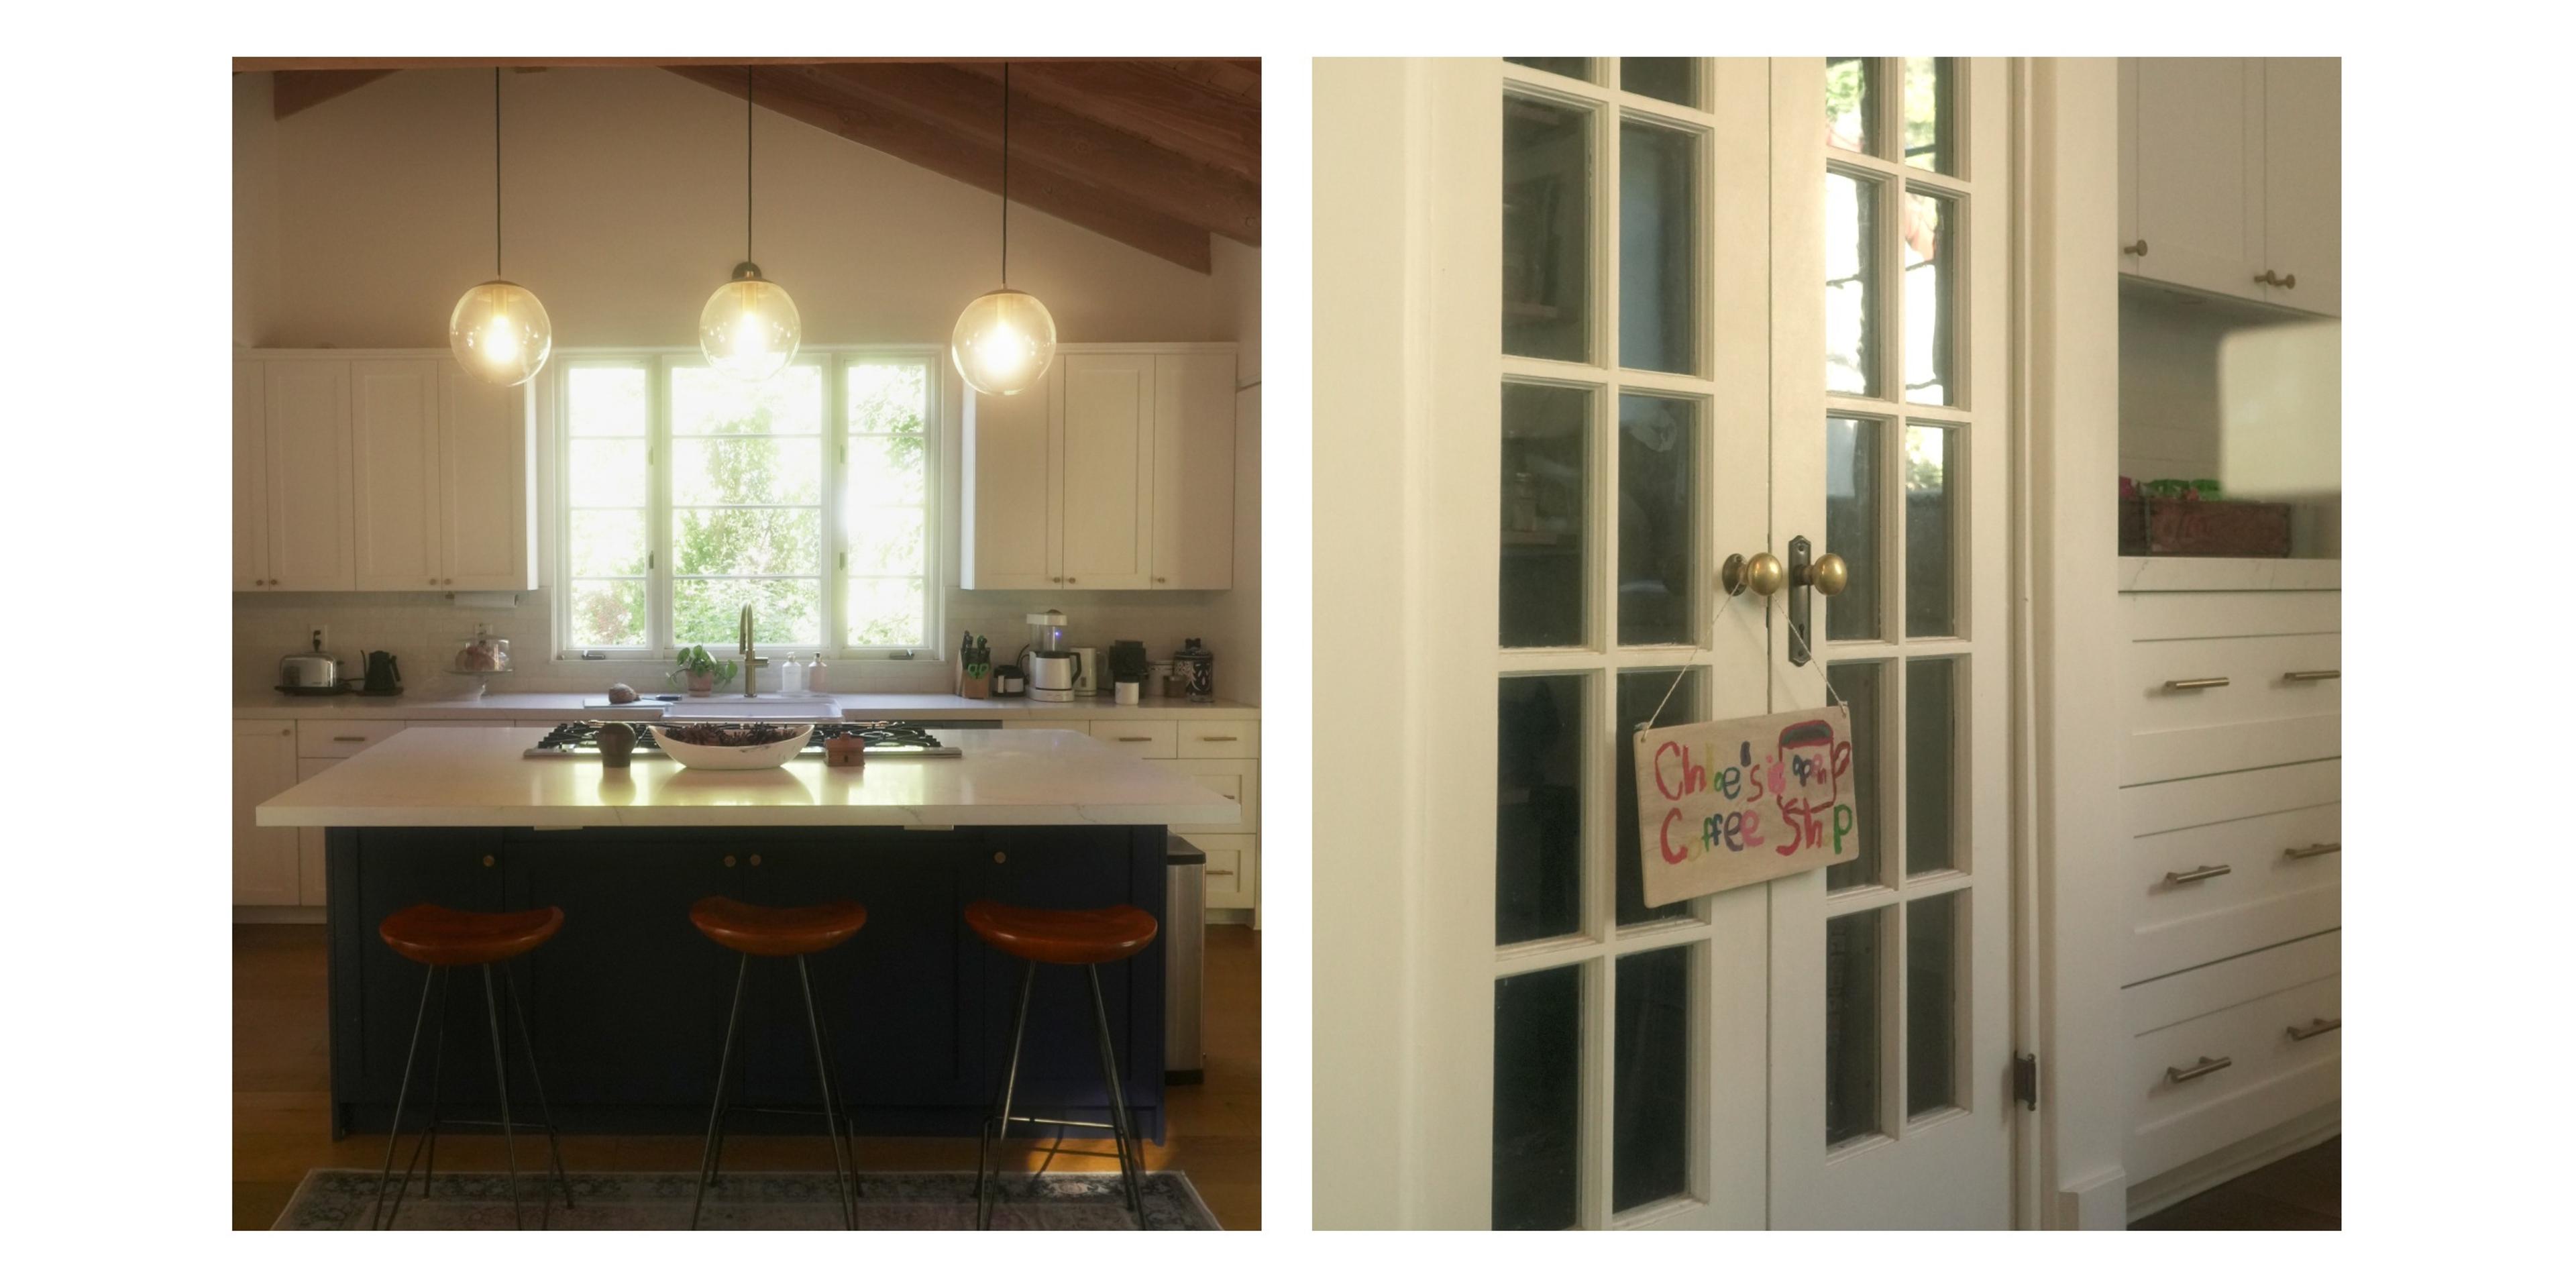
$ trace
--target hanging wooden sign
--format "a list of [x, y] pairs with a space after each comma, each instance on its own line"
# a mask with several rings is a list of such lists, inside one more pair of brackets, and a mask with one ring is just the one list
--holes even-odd
[[1705, 894], [1762, 882], [1859, 857], [1859, 819], [1853, 775], [1854, 755], [1846, 710], [1832, 707], [1642, 730], [1634, 738], [1643, 898], [1649, 906], [1661, 906]]

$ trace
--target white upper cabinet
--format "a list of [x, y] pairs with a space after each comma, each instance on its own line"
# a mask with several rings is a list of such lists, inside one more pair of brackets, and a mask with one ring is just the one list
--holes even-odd
[[1076, 354], [1062, 358], [1062, 417], [1057, 452], [1061, 460], [1062, 584], [1075, 589], [1139, 589], [1151, 586], [1154, 380], [1156, 357], [1140, 354]]
[[232, 494], [235, 529], [233, 539], [233, 585], [236, 590], [264, 589], [268, 586], [270, 552], [267, 501], [265, 366], [256, 361], [236, 361], [233, 365], [233, 430], [234, 436]]
[[437, 529], [441, 588], [459, 590], [525, 590], [538, 586], [532, 484], [533, 423], [530, 384], [500, 388], [477, 379], [450, 363], [439, 364]]
[[436, 513], [439, 493], [437, 464], [438, 364], [428, 360], [362, 361], [351, 364], [355, 579], [358, 590], [419, 590], [439, 586]]
[[2340, 85], [2337, 59], [2146, 58], [2121, 60], [2120, 147], [2122, 180], [2119, 267], [2125, 273], [2206, 292], [2328, 314], [2339, 313]]
[[265, 442], [269, 561], [268, 590], [347, 590], [356, 588], [352, 548], [353, 510], [351, 490], [351, 370], [346, 362], [273, 362], [265, 365]]
[[2278, 58], [2265, 61], [2266, 265], [2281, 282], [2267, 287], [2267, 299], [2287, 306], [2330, 315], [2340, 314], [2340, 59], [2329, 58]]
[[1051, 409], [1057, 386], [1051, 374], [1044, 384], [1011, 397], [970, 393], [966, 415], [961, 583], [969, 589], [1047, 589], [1059, 584], [1053, 534], [1059, 529], [1050, 464]]
[[1232, 587], [1236, 419], [1235, 360], [1231, 353], [1193, 353], [1156, 356], [1154, 416], [1152, 586], [1158, 589], [1227, 589]]

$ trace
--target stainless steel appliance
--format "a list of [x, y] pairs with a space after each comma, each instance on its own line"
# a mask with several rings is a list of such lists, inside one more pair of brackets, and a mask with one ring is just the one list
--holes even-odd
[[1166, 986], [1165, 1083], [1200, 1083], [1204, 1080], [1203, 1001], [1204, 987], [1205, 851], [1180, 836], [1166, 833], [1167, 882], [1165, 912], [1161, 933], [1165, 956]]
[[[824, 756], [823, 742], [846, 734], [863, 739], [868, 757], [953, 758], [963, 754], [960, 748], [942, 743], [925, 725], [915, 722], [886, 721], [882, 722], [844, 722], [816, 724], [799, 758]], [[602, 754], [597, 740], [604, 722], [581, 721], [558, 724], [522, 754], [528, 759], [595, 758]], [[647, 727], [639, 721], [634, 727], [637, 738], [632, 754], [636, 758], [668, 758]], [[942, 728], [1000, 728], [999, 721], [942, 722]]]
[[1076, 656], [1076, 663], [1073, 688], [1077, 696], [1090, 696], [1097, 692], [1101, 682], [1099, 663], [1099, 648], [1085, 646], [1069, 649]]
[[1056, 609], [1027, 614], [1030, 637], [1020, 656], [1021, 667], [1027, 678], [1028, 695], [1032, 700], [1054, 702], [1073, 702], [1084, 676], [1080, 654], [1066, 646], [1066, 616]]
[[311, 651], [287, 655], [281, 659], [277, 689], [291, 694], [324, 695], [338, 692], [340, 688], [339, 662], [335, 657], [322, 651], [318, 631]]

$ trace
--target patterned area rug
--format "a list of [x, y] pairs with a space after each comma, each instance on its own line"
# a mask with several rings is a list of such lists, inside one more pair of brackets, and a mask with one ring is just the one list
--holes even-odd
[[[622, 1230], [687, 1228], [695, 1190], [694, 1172], [571, 1172], [572, 1206], [568, 1211], [551, 1179], [532, 1169], [520, 1176], [520, 1197], [528, 1226], [558, 1229]], [[700, 1229], [838, 1229], [842, 1227], [831, 1172], [728, 1173], [708, 1194]], [[995, 1228], [1063, 1230], [1135, 1229], [1115, 1172], [1005, 1175]], [[972, 1173], [959, 1172], [863, 1173], [857, 1223], [861, 1228], [892, 1230], [973, 1229], [975, 1216]], [[514, 1226], [507, 1177], [504, 1173], [440, 1173], [425, 1198], [417, 1181], [401, 1204], [398, 1229], [510, 1229]], [[374, 1170], [318, 1169], [309, 1171], [273, 1228], [287, 1230], [367, 1230], [375, 1205], [378, 1175]], [[1150, 1229], [1216, 1230], [1220, 1227], [1183, 1172], [1149, 1172], [1141, 1187]]]

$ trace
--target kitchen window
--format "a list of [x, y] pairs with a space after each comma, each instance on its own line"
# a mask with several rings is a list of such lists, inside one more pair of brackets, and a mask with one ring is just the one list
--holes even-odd
[[743, 605], [755, 610], [759, 645], [784, 649], [827, 650], [837, 656], [896, 656], [931, 647], [936, 630], [934, 544], [938, 366], [929, 352], [812, 353], [762, 383], [747, 384], [715, 372], [693, 355], [568, 358], [560, 374], [559, 640], [562, 654], [664, 655], [688, 645], [734, 648]]

